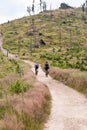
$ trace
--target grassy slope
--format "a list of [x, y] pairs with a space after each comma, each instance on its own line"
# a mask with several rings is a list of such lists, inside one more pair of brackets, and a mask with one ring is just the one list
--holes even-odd
[[[46, 42], [46, 46], [40, 46], [40, 48], [36, 48], [32, 47], [32, 56], [29, 48], [31, 42], [34, 46], [34, 43], [32, 21], [33, 16], [29, 17], [24, 17], [20, 19], [12, 21], [8, 23], [1, 25], [2, 30], [3, 34], [4, 48], [8, 49], [11, 53], [14, 53], [18, 54], [20, 58], [27, 59], [31, 59], [31, 60], [40, 62], [43, 65], [46, 60], [48, 60], [51, 66], [52, 66], [64, 69], [74, 69], [78, 70], [78, 74], [77, 78], [75, 77], [77, 83], [78, 85], [78, 80], [79, 74], [80, 76], [83, 81], [81, 82], [84, 82], [84, 78], [82, 77], [87, 77], [86, 73], [82, 72], [83, 71], [87, 71], [87, 24], [85, 23], [84, 16], [85, 16], [82, 12], [82, 11], [78, 9], [73, 9], [75, 10], [69, 9], [71, 10], [56, 10], [51, 13], [50, 11], [38, 14], [39, 15], [34, 16], [35, 22], [35, 33], [34, 33], [36, 37], [36, 44], [39, 44], [40, 39], [42, 39]], [[87, 86], [86, 80], [84, 85], [79, 85], [83, 90], [81, 91], [86, 91], [86, 88], [83, 86]], [[64, 74], [65, 78], [67, 74], [62, 71], [61, 72], [62, 76]], [[50, 73], [53, 75], [51, 76], [55, 77], [54, 71]], [[56, 77], [57, 80], [59, 76], [57, 72]], [[65, 80], [67, 79], [62, 77], [63, 79], [61, 80]], [[70, 79], [73, 78], [73, 76], [70, 76]], [[74, 88], [76, 88], [76, 84], [75, 85], [74, 83]], [[25, 56], [23, 56], [23, 53], [25, 53]], [[77, 72], [75, 73], [73, 72], [75, 76]], [[68, 80], [69, 80], [69, 76], [68, 75]], [[78, 86], [78, 90], [80, 89]], [[72, 85], [69, 84], [71, 87]], [[38, 35], [41, 34], [43, 35]], [[17, 51], [20, 50], [19, 52]], [[59, 73], [59, 68], [58, 71]]]
[[[87, 70], [87, 48], [86, 50], [87, 42], [87, 25], [83, 19], [83, 15], [81, 11], [82, 10], [73, 9], [75, 10], [56, 10], [54, 11], [52, 16], [51, 17], [51, 12], [49, 11], [42, 13], [39, 14], [35, 16], [34, 15], [35, 23], [34, 21], [35, 26], [35, 30], [34, 34], [36, 37], [36, 44], [39, 44], [41, 38], [42, 39], [46, 42], [47, 45], [44, 47], [36, 48], [32, 47], [32, 55], [31, 57], [30, 50], [30, 43], [32, 43], [33, 45], [31, 46], [34, 46], [33, 30], [32, 27], [32, 17], [34, 16], [29, 17], [24, 17], [20, 19], [12, 21], [8, 23], [1, 25], [2, 30], [3, 34], [4, 48], [8, 49], [11, 53], [15, 53], [17, 54], [22, 58], [28, 59], [29, 58], [33, 60], [37, 60], [42, 63], [46, 60], [50, 60], [49, 61], [52, 66], [55, 66], [63, 68], [78, 68], [81, 70]], [[81, 68], [81, 65], [84, 60], [84, 64]], [[24, 53], [27, 55], [23, 56], [23, 54]], [[43, 35], [38, 35], [41, 33]]]
[[[35, 16], [35, 26], [36, 30], [35, 32], [37, 44], [39, 43], [40, 39], [42, 39], [46, 42], [46, 46], [42, 46], [39, 48], [32, 48], [32, 56], [30, 53], [29, 47], [30, 43], [34, 44], [34, 39], [32, 34], [31, 17], [26, 17], [16, 20], [10, 22], [2, 25], [0, 25], [2, 30], [3, 36], [4, 45], [2, 45], [12, 53], [18, 54], [20, 58], [25, 59], [30, 59], [34, 61], [38, 60], [39, 62], [43, 64], [47, 59], [51, 65], [56, 67], [64, 68], [64, 70], [58, 69], [55, 71], [54, 67], [51, 71], [50, 70], [51, 75], [56, 79], [63, 81], [67, 84], [73, 87], [86, 94], [87, 94], [87, 82], [86, 80], [87, 74], [78, 70], [76, 72], [71, 70], [68, 73], [67, 69], [65, 72], [65, 68], [69, 68], [78, 69], [86, 71], [87, 69], [87, 48], [86, 50], [87, 44], [87, 25], [83, 19], [82, 20], [83, 15], [81, 11], [75, 9], [75, 10], [64, 10], [58, 10], [54, 11], [52, 17], [50, 11], [43, 13], [41, 13]], [[26, 119], [29, 118], [28, 121], [30, 118], [26, 116], [26, 118], [20, 117], [20, 115], [16, 112], [18, 119], [22, 118], [22, 122], [19, 121], [19, 125], [16, 127], [20, 127], [20, 123], [25, 123], [28, 128], [28, 125]], [[7, 115], [5, 115], [5, 121], [9, 120]], [[14, 121], [16, 121], [16, 118], [13, 113], [12, 113]], [[46, 95], [46, 98], [49, 99], [49, 95]], [[26, 53], [24, 57], [23, 53]], [[42, 33], [42, 35], [38, 34]], [[38, 119], [41, 117], [37, 117]], [[3, 120], [1, 123], [3, 124]], [[19, 105], [18, 108], [20, 108]], [[20, 50], [19, 52], [17, 51]], [[76, 82], [71, 82], [74, 81]], [[73, 83], [75, 84], [70, 84]], [[43, 107], [44, 109], [44, 104]], [[30, 124], [31, 126], [31, 121]]]
[[[13, 73], [17, 74], [19, 70], [18, 69], [23, 69], [24, 67], [23, 63], [20, 61], [12, 59], [10, 59], [3, 55], [1, 51], [0, 54], [0, 78], [3, 78], [8, 75], [12, 73]], [[18, 67], [19, 67], [20, 68], [18, 68]]]
[[[37, 82], [37, 81], [35, 76], [30, 69], [30, 67], [28, 64], [24, 64], [24, 63], [18, 60], [17, 61], [13, 59], [9, 59], [0, 52], [0, 92], [0, 129], [9, 130], [24, 130], [28, 129], [33, 130], [42, 130], [44, 122], [45, 122], [50, 112], [50, 95], [47, 87], [42, 84], [43, 83]], [[22, 68], [23, 70], [24, 76], [23, 74], [20, 78], [20, 74], [18, 73], [20, 69], [17, 68]], [[27, 86], [27, 91], [23, 91], [25, 86]], [[22, 92], [18, 94], [17, 94], [21, 89], [22, 91]], [[14, 86], [11, 86], [11, 84], [14, 85], [16, 84], [15, 88]], [[19, 80], [20, 81], [19, 84], [17, 81]], [[15, 122], [15, 127], [14, 125]], [[9, 121], [10, 119], [10, 123]], [[18, 86], [17, 84], [18, 83]]]

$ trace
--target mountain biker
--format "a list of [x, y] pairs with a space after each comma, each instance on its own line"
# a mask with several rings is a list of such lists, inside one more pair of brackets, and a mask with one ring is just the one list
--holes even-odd
[[37, 76], [38, 72], [39, 64], [36, 62], [34, 68], [35, 66], [35, 73]]
[[45, 72], [46, 76], [48, 76], [49, 71], [48, 73], [49, 67], [49, 65], [47, 61], [46, 62], [44, 66], [45, 71], [46, 73]]

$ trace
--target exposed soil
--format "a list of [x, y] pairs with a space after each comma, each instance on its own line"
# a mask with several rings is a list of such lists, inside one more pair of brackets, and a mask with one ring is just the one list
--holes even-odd
[[[51, 113], [47, 122], [45, 125], [45, 126], [44, 130], [87, 130], [87, 98], [83, 95], [79, 93], [71, 88], [70, 88], [62, 83], [52, 79], [50, 76], [46, 77], [44, 72], [42, 70], [40, 66], [39, 71], [39, 72], [37, 76], [37, 79], [47, 85], [50, 91], [52, 98], [52, 104]], [[34, 63], [29, 61], [24, 61], [27, 63], [31, 64], [32, 68], [33, 73], [34, 71]], [[8, 55], [12, 57], [12, 55], [10, 54]], [[3, 52], [2, 46], [1, 49]], [[6, 53], [5, 51], [4, 49], [4, 53]], [[14, 56], [13, 57], [14, 59]]]

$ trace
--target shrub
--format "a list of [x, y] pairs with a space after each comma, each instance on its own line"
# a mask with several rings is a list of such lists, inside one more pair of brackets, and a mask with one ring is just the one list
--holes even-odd
[[10, 92], [18, 94], [22, 92], [24, 92], [28, 90], [30, 86], [26, 84], [25, 84], [20, 80], [16, 80], [16, 82], [12, 83], [11, 83], [9, 88]]

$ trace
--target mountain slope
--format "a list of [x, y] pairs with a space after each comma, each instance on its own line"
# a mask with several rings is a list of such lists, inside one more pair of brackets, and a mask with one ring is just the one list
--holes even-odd
[[[19, 55], [20, 58], [27, 59], [29, 58], [36, 62], [38, 60], [41, 64], [44, 61], [48, 60], [52, 66], [56, 66], [62, 68], [71, 68], [80, 69], [81, 71], [85, 70], [86, 72], [87, 68], [87, 47], [86, 49], [87, 43], [87, 25], [85, 22], [85, 14], [78, 9], [70, 9], [64, 10], [58, 9], [58, 10], [42, 12], [37, 15], [30, 16], [19, 19], [18, 20], [10, 21], [8, 23], [1, 25], [3, 36], [4, 45], [2, 46], [5, 48], [10, 52]], [[41, 45], [44, 43], [46, 45]]]

